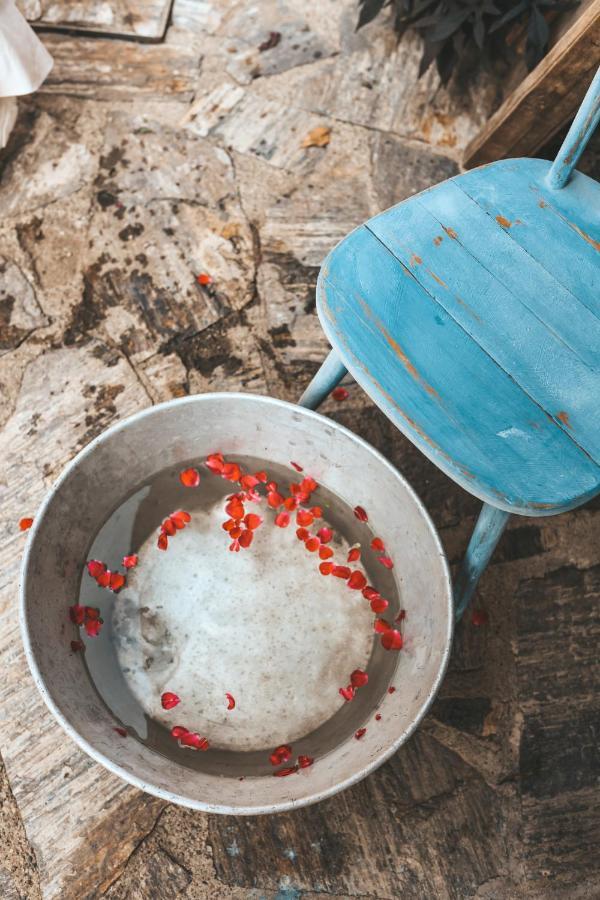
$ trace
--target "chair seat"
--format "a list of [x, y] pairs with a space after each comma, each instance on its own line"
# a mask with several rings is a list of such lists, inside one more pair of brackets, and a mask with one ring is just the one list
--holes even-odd
[[551, 164], [539, 159], [506, 160], [460, 175], [395, 206], [356, 229], [328, 254], [319, 276], [317, 306], [324, 331], [345, 366], [382, 410], [428, 457], [466, 489], [493, 505], [516, 513], [545, 515], [575, 507], [600, 491], [600, 184], [576, 172], [566, 188], [554, 192], [543, 183]]

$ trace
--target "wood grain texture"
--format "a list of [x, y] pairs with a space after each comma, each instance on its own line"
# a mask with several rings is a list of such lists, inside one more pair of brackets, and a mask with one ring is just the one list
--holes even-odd
[[136, 0], [132, 2], [125, 0], [105, 0], [99, 3], [92, 0], [74, 3], [63, 0], [18, 0], [17, 5], [28, 20], [35, 28], [63, 30], [88, 34], [102, 34], [146, 41], [160, 41], [165, 33], [170, 12], [172, 0]]
[[523, 81], [492, 116], [479, 134], [470, 141], [463, 154], [463, 164], [467, 169], [503, 158], [534, 155], [574, 115], [600, 63], [600, 0], [593, 0], [583, 8], [570, 27], [558, 40], [541, 62]]

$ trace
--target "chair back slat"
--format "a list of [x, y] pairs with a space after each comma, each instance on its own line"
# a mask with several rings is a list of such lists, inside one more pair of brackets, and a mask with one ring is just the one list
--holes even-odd
[[599, 68], [586, 94], [571, 126], [548, 174], [546, 180], [548, 185], [553, 189], [557, 190], [563, 188], [567, 183], [585, 147], [600, 121], [600, 68]]

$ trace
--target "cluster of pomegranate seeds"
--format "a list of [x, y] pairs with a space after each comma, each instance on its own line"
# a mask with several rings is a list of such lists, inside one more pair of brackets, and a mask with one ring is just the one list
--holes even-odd
[[90, 576], [95, 580], [99, 587], [106, 588], [111, 590], [116, 593], [125, 585], [126, 579], [124, 574], [117, 572], [111, 572], [104, 563], [98, 560], [89, 560], [87, 563], [87, 569]]
[[[276, 777], [285, 777], [295, 773], [302, 769], [310, 767], [314, 763], [314, 758], [306, 755], [298, 755], [296, 764], [279, 769], [272, 774]], [[270, 754], [269, 759], [273, 766], [278, 766], [284, 763], [288, 763], [292, 756], [292, 746], [285, 744], [279, 746]]]
[[401, 632], [395, 629], [384, 619], [376, 618], [374, 624], [374, 631], [381, 635], [381, 643], [385, 650], [400, 650], [403, 645], [403, 638]]
[[178, 725], [171, 728], [171, 735], [173, 739], [178, 741], [179, 745], [185, 747], [196, 750], [205, 751], [210, 747], [208, 738], [200, 736], [200, 734], [189, 730], [184, 726]]
[[178, 705], [181, 701], [178, 695], [172, 692], [164, 692], [161, 696], [161, 704], [163, 709], [168, 710], [172, 709]]
[[160, 527], [160, 532], [157, 541], [157, 545], [160, 550], [166, 550], [168, 547], [168, 538], [174, 536], [178, 530], [182, 530], [191, 520], [191, 515], [182, 509], [173, 513], [164, 520]]
[[367, 673], [360, 669], [355, 669], [350, 676], [350, 683], [344, 688], [339, 688], [339, 694], [347, 701], [351, 701], [354, 697], [357, 689], [367, 685], [369, 678]]
[[25, 531], [29, 529], [32, 525], [34, 520], [30, 517], [24, 517], [19, 520], [19, 528], [21, 531]]
[[196, 468], [191, 467], [182, 471], [179, 476], [181, 482], [185, 487], [196, 488], [200, 483], [200, 474]]
[[331, 395], [333, 399], [339, 402], [346, 400], [349, 395], [349, 393], [347, 389], [341, 386], [337, 386], [332, 392]]
[[226, 691], [225, 697], [226, 695], [227, 703], [227, 708], [229, 711], [234, 709], [236, 705], [236, 703], [235, 699], [231, 693], [227, 692]]
[[269, 759], [273, 766], [281, 765], [283, 763], [288, 762], [292, 755], [292, 746], [285, 744], [279, 746], [270, 754]]
[[[94, 637], [98, 636], [104, 623], [100, 615], [100, 610], [95, 607], [86, 606], [78, 604], [73, 604], [69, 609], [69, 616], [71, 621], [78, 626], [83, 627], [88, 637]], [[70, 646], [73, 650], [82, 648], [78, 646], [76, 648], [72, 645], [82, 643], [73, 641]]]

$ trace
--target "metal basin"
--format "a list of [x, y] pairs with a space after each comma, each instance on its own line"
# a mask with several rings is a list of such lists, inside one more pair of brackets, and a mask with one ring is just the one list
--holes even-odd
[[[24, 556], [21, 585], [21, 627], [27, 657], [35, 682], [56, 719], [86, 753], [126, 781], [167, 800], [201, 810], [229, 814], [249, 814], [282, 811], [318, 801], [354, 784], [386, 760], [411, 734], [427, 710], [444, 675], [451, 643], [453, 618], [452, 595], [447, 563], [438, 536], [421, 502], [401, 475], [376, 451], [353, 433], [313, 411], [267, 397], [225, 393], [199, 395], [159, 405], [119, 423], [94, 440], [69, 464], [48, 495], [35, 520]], [[288, 778], [273, 778], [269, 769], [241, 777], [226, 750], [206, 753], [196, 768], [179, 764], [132, 738], [123, 739], [114, 730], [115, 718], [88, 678], [84, 656], [69, 651], [70, 629], [66, 610], [78, 595], [83, 569], [93, 539], [103, 523], [137, 486], [168, 466], [203, 457], [218, 450], [234, 460], [237, 455], [257, 457], [284, 466], [301, 457], [313, 478], [352, 507], [359, 502], [368, 507], [370, 525], [384, 537], [395, 564], [392, 574], [402, 607], [406, 610], [405, 647], [398, 653], [384, 652], [374, 636], [370, 665], [369, 692], [318, 725], [311, 737], [315, 764]], [[311, 656], [311, 643], [301, 625], [302, 597], [299, 592], [296, 610], [290, 605], [289, 621], [300, 645], [306, 640], [305, 671], [323, 661]], [[295, 701], [300, 719], [312, 698], [298, 679]], [[256, 618], [268, 628], [269, 618], [256, 600]], [[368, 730], [358, 741], [355, 730], [364, 724]], [[225, 651], [217, 643], [209, 652], [222, 655]], [[323, 644], [316, 642], [314, 653], [323, 653]], [[323, 577], [323, 604], [327, 599], [326, 581]], [[210, 672], [211, 654], [202, 664]], [[214, 656], [215, 672], [223, 660]], [[277, 567], [269, 576], [277, 581]]]

